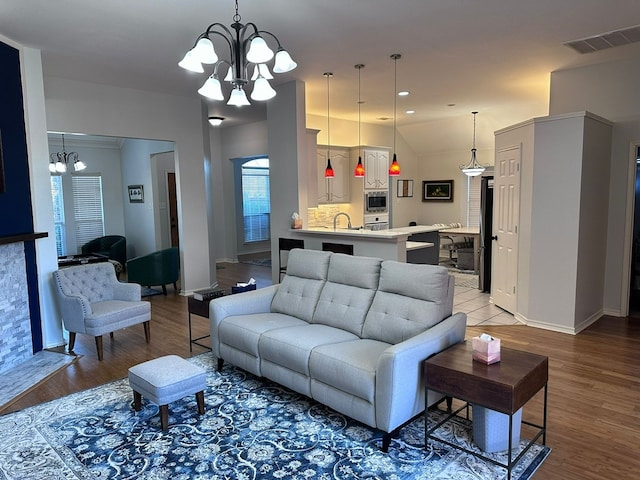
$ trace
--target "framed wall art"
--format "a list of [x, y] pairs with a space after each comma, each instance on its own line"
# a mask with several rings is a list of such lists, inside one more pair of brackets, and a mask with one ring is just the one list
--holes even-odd
[[397, 197], [413, 197], [413, 180], [397, 180]]
[[434, 181], [423, 181], [423, 201], [453, 201], [453, 180], [436, 180]]
[[128, 191], [129, 199], [130, 203], [143, 203], [144, 201], [143, 185], [128, 185]]

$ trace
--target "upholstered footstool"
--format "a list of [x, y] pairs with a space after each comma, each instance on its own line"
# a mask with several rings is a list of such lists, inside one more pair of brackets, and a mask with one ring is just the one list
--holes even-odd
[[129, 368], [128, 379], [134, 395], [134, 410], [139, 411], [141, 407], [142, 396], [159, 405], [161, 420], [161, 429], [166, 430], [168, 423], [168, 404], [191, 394], [196, 394], [199, 415], [205, 412], [204, 397], [204, 391], [206, 387], [206, 372], [201, 368], [176, 355], [168, 355], [139, 364]]

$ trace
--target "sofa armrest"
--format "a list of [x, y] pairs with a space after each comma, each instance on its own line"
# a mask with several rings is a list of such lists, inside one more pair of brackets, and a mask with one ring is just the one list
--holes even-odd
[[58, 302], [64, 325], [66, 330], [77, 333], [86, 333], [86, 329], [84, 320], [86, 316], [90, 315], [92, 311], [91, 305], [87, 298], [81, 295], [68, 295], [58, 292]]
[[220, 324], [225, 318], [230, 316], [245, 315], [260, 313], [267, 313], [271, 311], [271, 303], [279, 287], [279, 283], [268, 287], [242, 293], [220, 297], [212, 300], [209, 305], [209, 314], [211, 338], [212, 350], [214, 355], [219, 358], [218, 328]]
[[141, 301], [141, 286], [136, 283], [131, 283], [117, 282], [113, 288], [113, 293], [114, 299], [118, 300], [129, 301]]
[[464, 340], [466, 327], [466, 313], [456, 313], [424, 332], [396, 345], [391, 346], [385, 350], [378, 360], [376, 372], [376, 420], [378, 428], [389, 432], [425, 409], [424, 384], [424, 361], [431, 356], [442, 351], [451, 346]]

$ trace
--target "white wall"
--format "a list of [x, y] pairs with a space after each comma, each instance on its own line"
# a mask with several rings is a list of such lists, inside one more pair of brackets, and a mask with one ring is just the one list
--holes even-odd
[[[211, 180], [214, 197], [224, 202], [224, 208], [214, 211], [217, 243], [216, 254], [216, 261], [236, 261], [238, 253], [237, 243], [235, 194], [233, 164], [232, 159], [250, 156], [263, 155], [269, 155], [269, 146], [267, 138], [267, 121], [262, 121], [249, 124], [221, 129], [219, 134], [212, 137], [212, 150], [220, 151], [216, 160], [216, 171]], [[279, 160], [270, 158], [270, 162]]]
[[[181, 241], [181, 289], [186, 292], [209, 286], [214, 280], [215, 268], [210, 269], [209, 250], [207, 246], [216, 240], [209, 238], [206, 211], [203, 126], [204, 121], [200, 99], [174, 96], [52, 77], [44, 77], [47, 123], [48, 130], [80, 132], [99, 135], [166, 140], [175, 142], [177, 187], [180, 223], [179, 230]], [[46, 157], [41, 160], [46, 168]]]
[[[124, 140], [121, 151], [122, 159], [122, 176], [120, 182], [123, 187], [122, 198], [124, 208], [125, 230], [127, 238], [127, 253], [129, 258], [145, 255], [158, 250], [162, 240], [158, 236], [160, 229], [156, 222], [156, 211], [160, 206], [156, 204], [157, 194], [154, 190], [155, 185], [153, 179], [155, 173], [151, 163], [152, 154], [173, 150], [173, 143], [164, 141], [154, 141], [128, 138]], [[143, 185], [143, 203], [130, 203], [128, 197], [128, 185]]]
[[628, 293], [630, 256], [632, 232], [631, 227], [632, 209], [627, 202], [629, 196], [634, 194], [628, 187], [636, 170], [629, 169], [631, 145], [640, 143], [640, 90], [637, 85], [640, 74], [640, 58], [630, 61], [616, 61], [589, 66], [552, 72], [550, 94], [550, 114], [556, 114], [584, 110], [589, 110], [614, 122], [612, 151], [609, 181], [607, 246], [604, 303], [605, 313], [613, 315], [626, 315], [628, 311]]

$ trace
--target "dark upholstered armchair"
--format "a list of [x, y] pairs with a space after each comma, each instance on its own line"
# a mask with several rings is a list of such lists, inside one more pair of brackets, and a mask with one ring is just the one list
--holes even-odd
[[111, 260], [118, 261], [124, 267], [126, 263], [126, 239], [124, 236], [114, 235], [107, 235], [90, 241], [81, 247], [81, 252], [83, 255], [96, 254], [107, 257]]
[[177, 292], [177, 287], [176, 283], [179, 277], [179, 249], [175, 247], [170, 248], [158, 251], [131, 259], [127, 263], [127, 274], [128, 282], [133, 283], [137, 283], [143, 286], [149, 287], [161, 285], [163, 290], [164, 295], [167, 295], [166, 284], [172, 283]]

